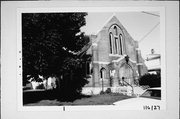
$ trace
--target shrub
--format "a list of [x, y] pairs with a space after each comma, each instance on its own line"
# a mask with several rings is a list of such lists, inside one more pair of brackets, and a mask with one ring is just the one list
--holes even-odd
[[44, 85], [43, 84], [39, 84], [36, 88], [37, 89], [45, 89]]
[[105, 93], [106, 92], [102, 91], [101, 90], [100, 95], [105, 94]]
[[161, 85], [161, 79], [160, 75], [156, 74], [148, 74], [150, 73], [144, 75], [140, 78], [139, 83], [141, 85], [149, 85], [149, 87], [160, 87]]
[[111, 93], [111, 88], [106, 88], [108, 89], [104, 92], [108, 94]]

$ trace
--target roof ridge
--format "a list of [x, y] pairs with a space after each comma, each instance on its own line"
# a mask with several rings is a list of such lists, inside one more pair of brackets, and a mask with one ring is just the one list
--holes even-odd
[[85, 52], [90, 48], [91, 44], [91, 42], [89, 42], [85, 45], [84, 46], [81, 50], [77, 52], [77, 55], [83, 54]]
[[104, 26], [106, 26], [106, 23], [107, 25], [109, 21], [114, 17], [117, 19], [118, 19], [116, 15], [116, 13], [113, 13], [104, 23], [102, 26], [102, 28], [101, 26], [99, 30], [97, 30], [97, 32], [93, 35], [96, 35], [101, 31]]

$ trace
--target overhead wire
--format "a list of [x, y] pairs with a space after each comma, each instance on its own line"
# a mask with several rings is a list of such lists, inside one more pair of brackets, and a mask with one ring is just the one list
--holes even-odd
[[152, 29], [141, 38], [138, 42], [140, 42], [144, 40], [156, 27], [161, 23], [159, 21]]
[[143, 13], [155, 16], [160, 17], [160, 15], [148, 12], [142, 11], [142, 13]]
[[[161, 23], [159, 22], [151, 29], [150, 30], [150, 31], [145, 34], [138, 42], [142, 42], [155, 28]], [[153, 13], [143, 11], [141, 12], [147, 14], [152, 15], [158, 17], [159, 17], [161, 16]]]

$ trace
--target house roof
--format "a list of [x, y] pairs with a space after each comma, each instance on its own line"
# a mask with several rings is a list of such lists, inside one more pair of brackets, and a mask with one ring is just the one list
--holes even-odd
[[86, 52], [91, 46], [91, 42], [90, 42], [84, 46], [78, 53], [77, 51], [77, 55], [80, 56], [84, 55]]
[[148, 55], [147, 56], [147, 60], [146, 58], [147, 61], [151, 60], [160, 59], [160, 54], [150, 54]]

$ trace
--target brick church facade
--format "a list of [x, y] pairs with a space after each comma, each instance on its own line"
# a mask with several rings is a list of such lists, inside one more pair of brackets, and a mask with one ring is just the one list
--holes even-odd
[[132, 86], [134, 85], [138, 85], [138, 78], [144, 74], [147, 73], [147, 67], [145, 66], [143, 58], [141, 56], [140, 51], [138, 48], [138, 42], [134, 40], [120, 22], [116, 16], [112, 16], [108, 22], [106, 24], [97, 34], [98, 35], [91, 35], [90, 38], [90, 42], [88, 46], [87, 45], [86, 53], [92, 55], [92, 59], [91, 62], [86, 63], [88, 67], [86, 68], [87, 74], [88, 74], [90, 78], [88, 78], [89, 83], [85, 86], [88, 87], [116, 87], [121, 86], [125, 83]]

